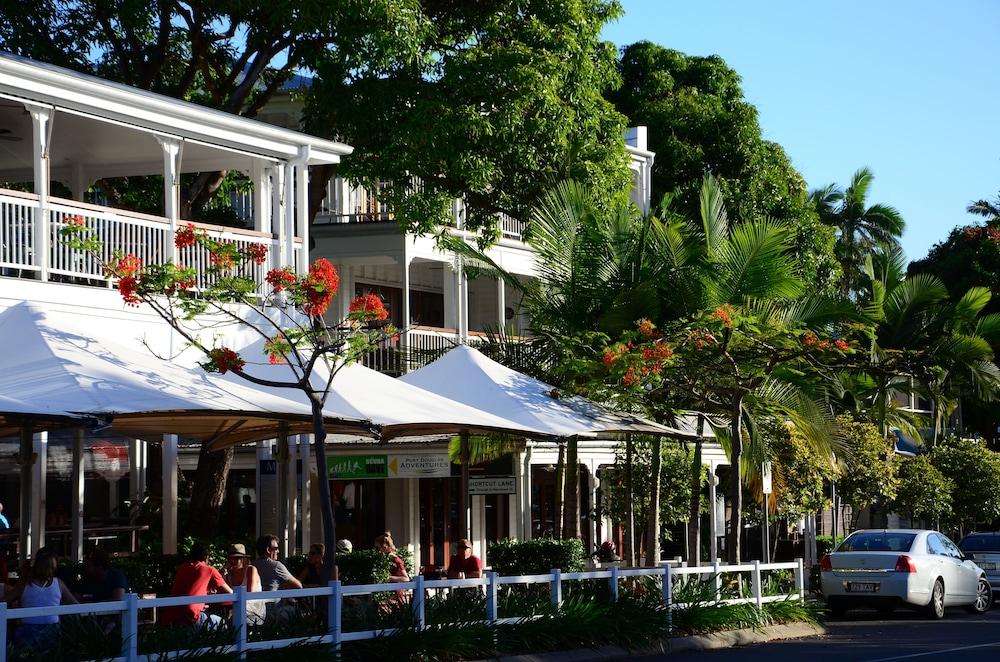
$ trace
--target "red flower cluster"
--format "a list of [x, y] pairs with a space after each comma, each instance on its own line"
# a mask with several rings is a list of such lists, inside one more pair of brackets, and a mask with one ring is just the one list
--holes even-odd
[[666, 342], [657, 342], [642, 350], [642, 356], [646, 361], [662, 362], [673, 356], [673, 350]]
[[115, 272], [120, 276], [134, 276], [141, 270], [142, 266], [141, 260], [133, 254], [127, 254], [115, 262]]
[[816, 335], [811, 332], [808, 332], [803, 335], [802, 340], [803, 347], [810, 348], [818, 346], [819, 341]]
[[629, 387], [636, 385], [639, 381], [639, 379], [634, 368], [630, 367], [626, 372], [623, 377], [622, 381], [624, 386]]
[[178, 248], [186, 248], [194, 246], [197, 240], [196, 235], [196, 228], [192, 223], [188, 223], [184, 227], [178, 228], [175, 234], [175, 246]]
[[63, 218], [64, 222], [68, 225], [85, 226], [85, 220], [82, 216], [75, 215]]
[[716, 340], [713, 334], [704, 329], [691, 331], [688, 336], [688, 341], [692, 343], [697, 350], [703, 349], [707, 344], [715, 344]]
[[385, 308], [382, 300], [377, 294], [367, 294], [355, 298], [349, 305], [349, 313], [362, 313], [365, 320], [380, 321], [388, 319], [388, 312]]
[[233, 255], [225, 249], [232, 242], [224, 242], [220, 244], [220, 250], [214, 250], [210, 252], [210, 260], [213, 265], [220, 269], [232, 269], [234, 266], [234, 262]]
[[834, 343], [834, 345], [838, 350], [843, 351], [847, 351], [851, 348], [848, 342], [842, 339], [837, 339]]
[[732, 328], [732, 316], [734, 311], [733, 308], [730, 304], [724, 304], [716, 309], [711, 315], [711, 319], [721, 322], [725, 328]]
[[307, 300], [303, 307], [303, 312], [310, 317], [316, 317], [324, 314], [337, 291], [339, 283], [339, 276], [334, 266], [326, 258], [319, 258], [310, 267], [308, 274], [302, 282], [303, 291]]
[[296, 277], [289, 267], [278, 269], [272, 269], [266, 274], [265, 279], [268, 284], [272, 286], [273, 292], [278, 293], [295, 284]]
[[268, 253], [268, 247], [263, 244], [251, 244], [245, 251], [247, 257], [257, 264], [262, 264], [266, 261]]
[[638, 321], [638, 327], [639, 333], [648, 338], [652, 338], [656, 334], [656, 330], [651, 320], [645, 318]]
[[118, 285], [119, 291], [125, 303], [132, 306], [138, 306], [142, 301], [138, 293], [138, 279], [134, 276], [130, 275], [119, 278]]
[[238, 353], [228, 348], [222, 347], [213, 349], [208, 353], [211, 360], [211, 366], [214, 371], [224, 374], [230, 371], [241, 371], [245, 365], [245, 361], [240, 357]]
[[986, 238], [993, 241], [1000, 241], [1000, 229], [989, 227], [969, 226], [964, 229], [963, 234], [964, 239], [969, 240], [976, 240]]
[[609, 367], [615, 363], [619, 357], [621, 353], [613, 348], [609, 347], [609, 348], [604, 349], [602, 356], [602, 362], [604, 366]]

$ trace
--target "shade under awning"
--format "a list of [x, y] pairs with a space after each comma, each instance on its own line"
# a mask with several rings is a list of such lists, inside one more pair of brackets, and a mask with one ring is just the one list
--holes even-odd
[[[244, 441], [273, 438], [283, 424], [305, 426], [312, 431], [310, 406], [270, 389], [253, 388], [248, 382], [233, 383], [197, 368], [185, 368], [143, 351], [123, 347], [108, 338], [75, 330], [78, 313], [57, 312], [37, 303], [21, 303], [0, 314], [0, 336], [16, 344], [17, 350], [0, 355], [0, 391], [28, 404], [33, 413], [67, 412], [110, 419], [113, 432], [156, 441], [165, 433], [178, 434], [203, 441], [237, 440]], [[332, 429], [367, 431], [371, 428], [366, 421], [354, 419], [329, 421]]]
[[585, 436], [619, 433], [630, 433], [689, 438], [695, 438], [698, 434], [690, 430], [668, 427], [629, 413], [614, 411], [585, 398], [567, 395], [550, 385], [497, 363], [472, 347], [461, 345], [448, 351], [444, 356], [421, 368], [399, 378], [403, 382], [467, 405], [502, 416], [524, 426], [545, 432], [554, 437]]

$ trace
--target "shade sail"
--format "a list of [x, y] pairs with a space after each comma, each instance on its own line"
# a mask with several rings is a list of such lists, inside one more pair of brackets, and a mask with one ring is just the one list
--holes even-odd
[[[452, 435], [464, 432], [477, 433], [499, 432], [535, 438], [549, 437], [547, 432], [514, 421], [501, 415], [466, 405], [388, 376], [355, 362], [340, 369], [334, 377], [324, 410], [324, 415], [333, 420], [358, 419], [370, 421], [378, 436], [382, 441], [420, 435]], [[278, 381], [286, 381], [294, 377], [289, 366], [255, 366], [254, 373], [263, 378]], [[323, 387], [329, 374], [322, 366], [318, 366], [312, 382], [319, 388]], [[241, 354], [249, 357], [262, 350], [259, 346], [245, 349]], [[229, 442], [219, 441], [213, 447], [225, 447]], [[230, 382], [240, 377], [228, 375], [223, 378]]]
[[[233, 383], [196, 368], [184, 368], [144, 351], [120, 346], [109, 338], [74, 330], [74, 319], [79, 314], [53, 311], [38, 303], [21, 303], [0, 314], [0, 337], [17, 349], [0, 355], [0, 393], [16, 398], [35, 413], [67, 412], [111, 419], [114, 432], [156, 441], [165, 433], [174, 433], [205, 441], [236, 439], [243, 441], [273, 438], [281, 425], [289, 425], [291, 432], [312, 431], [310, 406], [268, 389], [253, 388], [245, 383]], [[332, 429], [369, 430], [369, 423], [360, 420], [328, 421]]]
[[444, 356], [421, 368], [399, 378], [399, 380], [464, 404], [502, 416], [527, 427], [546, 432], [553, 437], [584, 436], [618, 433], [631, 433], [678, 437], [695, 437], [690, 430], [668, 427], [628, 413], [613, 411], [585, 398], [566, 395], [550, 385], [499, 364], [472, 347], [461, 345], [448, 351]]

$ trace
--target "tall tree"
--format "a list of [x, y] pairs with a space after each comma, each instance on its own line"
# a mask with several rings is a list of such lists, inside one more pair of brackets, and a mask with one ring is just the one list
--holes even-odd
[[744, 99], [740, 76], [718, 56], [702, 57], [688, 55], [645, 41], [624, 47], [619, 62], [623, 85], [608, 96], [619, 110], [628, 117], [630, 124], [649, 126], [649, 149], [657, 154], [653, 170], [653, 197], [658, 202], [665, 194], [677, 192], [672, 208], [689, 219], [699, 216], [699, 196], [704, 175], [709, 172], [717, 179], [734, 222], [770, 218], [794, 231], [790, 249], [796, 256], [805, 281], [816, 291], [833, 291], [840, 271], [833, 252], [834, 231], [821, 223], [806, 199], [806, 185], [800, 174], [793, 168], [781, 145], [763, 139], [756, 108]]
[[854, 295], [863, 285], [863, 269], [865, 256], [879, 245], [895, 246], [904, 229], [905, 224], [898, 210], [891, 206], [883, 204], [868, 205], [867, 199], [874, 176], [868, 168], [862, 168], [854, 173], [846, 189], [841, 189], [833, 184], [810, 192], [809, 198], [822, 222], [836, 229], [836, 254], [842, 269], [841, 290], [844, 295]]
[[624, 145], [625, 120], [602, 96], [618, 84], [614, 46], [600, 39], [603, 27], [622, 12], [616, 0], [530, 0], [518, 3], [463, 0], [420, 3], [420, 20], [426, 28], [415, 35], [415, 53], [396, 48], [326, 51], [317, 66], [319, 77], [309, 94], [308, 125], [321, 135], [331, 133], [356, 147], [356, 153], [341, 166], [341, 173], [372, 188], [377, 186], [404, 225], [421, 232], [451, 221], [453, 200], [462, 197], [465, 226], [486, 229], [485, 238], [496, 237], [499, 213], [526, 220], [537, 201], [556, 182], [571, 178], [585, 182], [604, 199], [627, 192], [629, 181]]
[[1000, 224], [1000, 192], [996, 197], [991, 200], [987, 199], [981, 199], [970, 203], [967, 207], [967, 212], [986, 218], [988, 226], [995, 226]]

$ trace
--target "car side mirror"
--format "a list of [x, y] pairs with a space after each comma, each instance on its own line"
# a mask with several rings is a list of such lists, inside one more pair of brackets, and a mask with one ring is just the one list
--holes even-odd
[[967, 553], [963, 553], [962, 555], [962, 559], [966, 561], [974, 561], [975, 559], [973, 555]]

